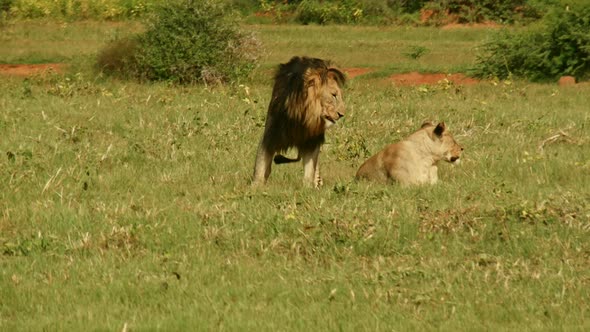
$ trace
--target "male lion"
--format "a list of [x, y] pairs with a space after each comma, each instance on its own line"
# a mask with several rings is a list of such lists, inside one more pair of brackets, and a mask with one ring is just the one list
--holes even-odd
[[[329, 62], [321, 59], [295, 56], [287, 63], [279, 65], [275, 80], [266, 120], [264, 133], [259, 145], [254, 168], [253, 184], [264, 184], [270, 175], [273, 156], [276, 164], [303, 160], [304, 170], [304, 184], [311, 186], [318, 187], [322, 185], [318, 162], [320, 147], [324, 142], [324, 134], [326, 129], [335, 123], [340, 118], [344, 116], [345, 106], [343, 102], [341, 89], [345, 82], [345, 76], [339, 69], [332, 67]], [[298, 150], [298, 159], [290, 159], [276, 153], [284, 152], [294, 147]]]
[[400, 142], [388, 145], [381, 151], [367, 160], [357, 171], [356, 179], [362, 178], [384, 182], [389, 181], [398, 181], [402, 186], [426, 184], [433, 184], [438, 181], [437, 168], [436, 164], [442, 159], [453, 164], [459, 163], [459, 159], [463, 148], [458, 144], [447, 130], [444, 121], [436, 125], [426, 121], [419, 130]]

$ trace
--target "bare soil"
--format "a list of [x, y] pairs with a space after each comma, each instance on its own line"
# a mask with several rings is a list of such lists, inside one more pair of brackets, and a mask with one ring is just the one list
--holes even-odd
[[480, 81], [476, 79], [468, 77], [463, 74], [458, 73], [456, 74], [444, 74], [440, 73], [428, 74], [424, 74], [416, 72], [409, 72], [411, 73], [397, 74], [391, 75], [388, 79], [392, 81], [397, 85], [423, 85], [425, 84], [429, 85], [433, 84], [437, 84], [442, 81], [447, 80], [455, 84], [460, 85], [471, 85], [479, 83]]
[[[390, 76], [388, 80], [393, 82], [397, 85], [428, 85], [437, 84], [445, 79], [457, 85], [471, 85], [481, 83], [478, 79], [471, 78], [459, 73], [454, 74], [432, 73], [427, 73], [409, 72], [411, 73], [395, 74]], [[0, 75], [7, 75], [25, 77], [35, 75], [43, 75], [49, 73], [64, 73], [67, 65], [60, 63], [50, 63], [48, 64], [0, 64]], [[364, 68], [352, 67], [342, 69], [350, 79], [372, 72], [373, 70], [369, 68]]]
[[52, 64], [0, 64], [0, 75], [6, 75], [26, 77], [28, 76], [40, 74], [41, 75], [48, 73], [64, 73], [66, 65], [58, 63], [54, 63]]
[[372, 70], [367, 68], [346, 68], [342, 71], [344, 71], [348, 77], [349, 78], [351, 79], [358, 76], [363, 75], [367, 73], [372, 72]]
[[502, 27], [503, 26], [499, 24], [494, 22], [488, 21], [489, 22], [475, 23], [464, 24], [460, 23], [451, 23], [444, 25], [440, 27], [442, 30], [463, 29], [480, 28], [484, 28], [497, 29]]

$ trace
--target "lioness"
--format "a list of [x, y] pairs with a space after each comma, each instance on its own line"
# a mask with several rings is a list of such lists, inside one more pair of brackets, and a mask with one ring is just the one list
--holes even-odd
[[452, 135], [447, 131], [444, 121], [436, 125], [426, 121], [419, 130], [400, 142], [388, 145], [381, 151], [364, 162], [357, 172], [356, 176], [357, 180], [362, 178], [384, 182], [389, 181], [398, 181], [402, 186], [426, 184], [433, 184], [438, 181], [437, 168], [436, 164], [442, 159], [451, 163], [458, 164], [461, 153], [463, 149], [454, 139]]

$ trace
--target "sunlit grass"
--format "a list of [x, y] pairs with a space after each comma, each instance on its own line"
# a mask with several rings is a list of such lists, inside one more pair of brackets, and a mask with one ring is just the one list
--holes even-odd
[[[475, 61], [475, 47], [486, 39], [491, 30], [487, 29], [474, 29], [467, 32], [463, 30], [442, 30], [434, 28], [380, 27], [358, 27], [354, 28], [338, 26], [282, 26], [262, 25], [250, 27], [257, 32], [268, 49], [268, 64], [283, 62], [294, 54], [306, 54], [333, 59], [340, 65], [350, 67], [357, 66], [366, 67], [393, 72], [419, 71], [450, 72], [463, 71]], [[430, 51], [417, 61], [404, 55], [414, 46], [421, 46]]]
[[94, 57], [99, 49], [103, 47], [109, 41], [127, 36], [141, 29], [141, 25], [135, 22], [122, 23], [118, 22], [96, 22], [92, 21], [71, 23], [70, 22], [40, 21], [11, 22], [0, 26], [0, 63], [32, 63], [79, 62], [82, 57]]
[[[395, 45], [439, 43], [455, 44], [468, 49], [487, 34], [482, 30], [447, 33], [433, 29], [381, 30], [374, 28], [307, 27], [257, 27], [269, 54], [253, 82], [246, 87], [182, 87], [114, 81], [83, 71], [62, 76], [0, 79], [0, 330], [122, 330], [125, 325], [131, 330], [222, 330], [513, 330], [586, 330], [589, 292], [590, 172], [588, 85], [563, 87], [503, 81], [463, 87], [443, 83], [426, 87], [396, 87], [383, 76], [353, 78], [344, 90], [348, 114], [329, 133], [320, 160], [325, 186], [319, 190], [303, 189], [301, 164], [275, 166], [267, 186], [255, 190], [248, 184], [271, 90], [268, 69], [298, 53], [329, 57], [346, 67], [368, 66], [386, 72], [392, 68], [418, 68]], [[352, 180], [357, 168], [370, 154], [416, 130], [425, 119], [444, 120], [465, 149], [462, 166], [440, 165], [438, 186], [407, 189]], [[322, 48], [322, 36], [304, 45], [309, 32], [348, 36], [378, 47], [347, 50], [347, 41]], [[417, 59], [426, 70], [439, 71], [444, 65], [429, 64], [435, 52]], [[456, 68], [468, 66], [471, 54], [457, 60], [449, 45], [447, 56], [456, 59]], [[90, 56], [99, 48], [101, 41], [81, 53]]]

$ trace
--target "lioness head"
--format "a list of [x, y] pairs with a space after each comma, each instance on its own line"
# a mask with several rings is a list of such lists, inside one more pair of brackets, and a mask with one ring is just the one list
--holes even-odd
[[429, 122], [426, 122], [421, 126], [429, 132], [429, 135], [435, 144], [434, 148], [439, 155], [446, 161], [457, 165], [460, 161], [460, 157], [463, 150], [463, 147], [456, 142], [452, 134], [447, 130], [444, 122], [441, 122], [436, 125]]

